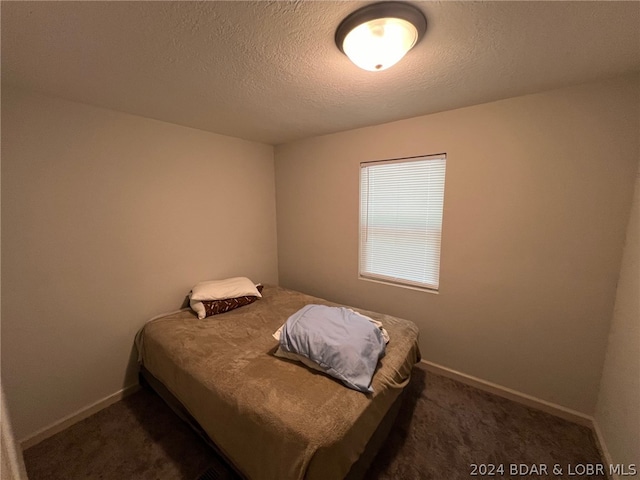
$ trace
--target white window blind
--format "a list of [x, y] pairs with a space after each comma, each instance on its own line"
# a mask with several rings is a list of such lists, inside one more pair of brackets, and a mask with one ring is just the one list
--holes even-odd
[[404, 159], [361, 163], [360, 244], [359, 275], [363, 278], [433, 290], [438, 290], [446, 160], [446, 155], [434, 155]]

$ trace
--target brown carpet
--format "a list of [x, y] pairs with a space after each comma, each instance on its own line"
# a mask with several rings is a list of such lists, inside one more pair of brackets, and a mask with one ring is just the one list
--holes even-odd
[[[446, 480], [479, 478], [556, 479], [593, 479], [606, 477], [569, 475], [567, 466], [602, 463], [592, 433], [589, 429], [478, 390], [449, 379], [426, 372], [423, 365], [418, 365], [414, 370], [408, 393], [395, 425], [380, 453], [367, 474], [368, 480], [402, 480], [423, 479]], [[212, 451], [153, 393], [144, 389], [25, 451], [24, 457], [30, 480], [62, 479], [66, 480], [85, 479], [120, 480], [126, 479], [181, 480], [195, 480], [213, 465], [220, 476], [207, 477], [227, 480], [223, 466]], [[550, 475], [509, 475], [509, 465], [520, 464], [548, 466]], [[505, 465], [505, 475], [471, 477], [471, 464]], [[554, 475], [551, 468], [558, 463], [563, 471], [563, 475]]]

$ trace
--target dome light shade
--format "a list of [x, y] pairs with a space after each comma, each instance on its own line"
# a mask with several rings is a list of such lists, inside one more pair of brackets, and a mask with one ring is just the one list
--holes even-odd
[[426, 30], [426, 19], [420, 10], [406, 3], [394, 2], [383, 2], [370, 5], [354, 12], [342, 21], [336, 32], [335, 40], [339, 49], [349, 57], [354, 64], [363, 69], [371, 71], [379, 71], [387, 69], [402, 59], [407, 52], [420, 40]]

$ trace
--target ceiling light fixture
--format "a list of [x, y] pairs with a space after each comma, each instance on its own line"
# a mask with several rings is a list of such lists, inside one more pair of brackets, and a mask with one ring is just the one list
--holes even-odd
[[379, 71], [387, 69], [402, 59], [411, 48], [420, 41], [426, 30], [427, 24], [426, 18], [419, 9], [407, 3], [395, 2], [383, 2], [369, 5], [357, 10], [345, 18], [337, 28], [335, 36], [336, 45], [354, 64], [363, 69], [371, 71]]

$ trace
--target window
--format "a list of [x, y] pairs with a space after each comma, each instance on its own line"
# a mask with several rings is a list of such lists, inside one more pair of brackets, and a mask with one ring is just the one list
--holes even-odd
[[446, 154], [361, 163], [360, 186], [360, 247], [359, 274], [361, 278], [437, 291], [439, 287], [440, 250], [446, 162]]

